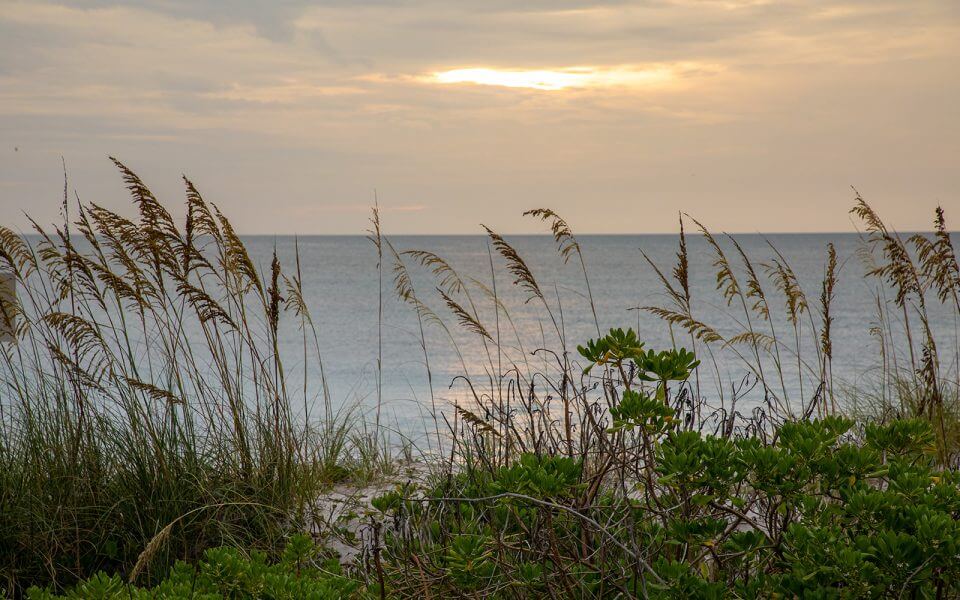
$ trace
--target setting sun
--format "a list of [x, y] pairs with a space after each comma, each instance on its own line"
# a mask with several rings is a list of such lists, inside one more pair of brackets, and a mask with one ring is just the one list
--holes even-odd
[[572, 88], [606, 87], [625, 86], [631, 87], [665, 82], [674, 77], [673, 68], [660, 66], [650, 68], [610, 68], [574, 67], [551, 70], [526, 70], [483, 68], [462, 68], [432, 73], [431, 81], [443, 84], [470, 84], [554, 91]]

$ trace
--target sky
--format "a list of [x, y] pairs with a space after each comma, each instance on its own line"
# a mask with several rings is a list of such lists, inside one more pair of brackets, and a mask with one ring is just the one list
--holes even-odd
[[182, 214], [184, 174], [246, 234], [360, 234], [368, 227], [369, 207], [377, 201], [387, 233], [479, 233], [481, 222], [508, 234], [543, 230], [520, 213], [539, 206], [556, 209], [578, 233], [674, 232], [680, 210], [719, 232], [851, 231], [852, 185], [898, 230], [928, 229], [935, 205], [943, 205], [956, 230], [960, 217], [960, 3], [953, 0], [653, 0], [637, 2], [573, 0], [233, 1], [193, 0], [37, 2], [0, 1], [0, 223], [26, 231], [28, 214], [43, 224], [58, 220], [65, 162], [72, 197], [132, 214], [122, 183], [108, 156], [115, 156], [137, 172], [175, 214]]

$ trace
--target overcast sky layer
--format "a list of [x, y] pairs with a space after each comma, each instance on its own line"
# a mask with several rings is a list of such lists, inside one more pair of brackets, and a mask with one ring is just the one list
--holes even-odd
[[655, 0], [636, 2], [461, 0], [271, 2], [195, 0], [40, 2], [0, 2], [0, 222], [26, 230], [25, 211], [44, 224], [56, 219], [63, 186], [61, 155], [80, 199], [130, 211], [122, 184], [106, 156], [114, 155], [138, 172], [162, 199], [181, 213], [183, 173], [245, 233], [362, 233], [376, 193], [386, 228], [391, 233], [476, 233], [481, 222], [505, 232], [540, 231], [538, 225], [519, 216], [524, 209], [551, 206], [582, 233], [672, 232], [681, 209], [718, 231], [851, 231], [852, 184], [899, 230], [928, 228], [935, 205], [943, 205], [956, 230], [960, 217], [960, 3], [953, 0]]

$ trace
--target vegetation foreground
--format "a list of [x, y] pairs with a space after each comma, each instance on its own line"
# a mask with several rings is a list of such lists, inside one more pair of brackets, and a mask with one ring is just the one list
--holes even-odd
[[[755, 598], [912, 597], [953, 598], [960, 595], [959, 477], [932, 467], [933, 434], [925, 421], [911, 420], [867, 428], [863, 439], [838, 440], [849, 432], [850, 422], [830, 417], [822, 421], [786, 424], [773, 444], [750, 438], [735, 440], [672, 430], [655, 445], [655, 468], [629, 491], [603, 486], [589, 490], [582, 460], [523, 454], [511, 465], [494, 470], [465, 473], [426, 491], [402, 489], [375, 499], [384, 536], [373, 541], [372, 555], [348, 577], [306, 537], [296, 536], [274, 565], [260, 552], [223, 548], [207, 551], [196, 566], [180, 562], [160, 584], [148, 589], [128, 586], [120, 576], [97, 575], [76, 587], [66, 598], [291, 598], [464, 597], [533, 598], [552, 597]], [[655, 404], [630, 416], [630, 423], [652, 437], [665, 432], [661, 404]], [[40, 600], [59, 597], [33, 588], [29, 596]]]
[[[723, 243], [700, 226], [715, 257], [718, 296], [739, 315], [742, 331], [721, 330], [698, 318], [691, 295], [683, 220], [676, 264], [668, 274], [656, 265], [670, 305], [644, 307], [671, 327], [676, 348], [647, 349], [634, 330], [613, 329], [570, 350], [560, 309], [548, 299], [528, 265], [505, 239], [488, 229], [491, 248], [521, 294], [541, 308], [547, 334], [525, 344], [495, 287], [459, 273], [441, 257], [426, 250], [397, 251], [383, 234], [375, 211], [371, 235], [382, 279], [392, 277], [396, 294], [419, 318], [425, 378], [433, 385], [426, 328], [439, 327], [456, 353], [477, 352], [489, 363], [482, 374], [464, 372], [474, 402], [432, 410], [433, 435], [421, 451], [429, 472], [374, 497], [366, 508], [325, 519], [324, 495], [334, 483], [358, 488], [395, 470], [397, 444], [380, 424], [380, 397], [370, 426], [352, 427], [353, 415], [334, 412], [325, 384], [317, 391], [285, 370], [277, 345], [284, 321], [303, 341], [303, 360], [322, 372], [317, 337], [296, 273], [283, 273], [275, 256], [268, 274], [260, 274], [227, 220], [187, 182], [187, 220], [183, 231], [135, 174], [117, 162], [141, 216], [137, 223], [92, 204], [78, 206], [76, 216], [34, 245], [0, 227], [0, 266], [16, 276], [18, 303], [0, 296], [0, 318], [14, 326], [18, 344], [0, 345], [0, 582], [7, 596], [38, 598], [766, 598], [960, 598], [960, 488], [958, 431], [958, 331], [936, 331], [927, 312], [935, 303], [960, 318], [960, 270], [942, 211], [937, 211], [934, 234], [902, 240], [858, 197], [854, 212], [865, 222], [864, 257], [877, 297], [878, 368], [870, 393], [833, 383], [830, 307], [839, 275], [836, 253], [829, 246], [819, 296], [809, 299], [786, 260], [777, 251], [769, 262], [755, 263], [731, 237]], [[586, 262], [570, 227], [551, 210], [527, 213], [549, 225], [562, 256], [583, 270], [585, 297], [593, 298]], [[719, 379], [720, 356], [734, 356], [748, 376], [735, 386]], [[410, 268], [424, 268], [435, 278], [435, 293], [419, 294]], [[763, 403], [745, 416], [736, 409], [748, 393], [759, 394]], [[797, 398], [784, 381], [797, 377], [809, 396]], [[359, 552], [347, 561], [332, 547], [346, 543]]]

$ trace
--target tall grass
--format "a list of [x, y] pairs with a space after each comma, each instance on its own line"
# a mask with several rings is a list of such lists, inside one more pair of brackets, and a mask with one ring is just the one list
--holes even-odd
[[[387, 580], [395, 597], [432, 597], [449, 594], [467, 597], [715, 597], [681, 585], [697, 577], [712, 584], [713, 593], [739, 582], [755, 594], [772, 581], [791, 581], [796, 593], [820, 585], [840, 593], [855, 579], [866, 578], [866, 562], [834, 580], [824, 574], [845, 569], [821, 558], [836, 549], [847, 558], [865, 549], [872, 533], [857, 541], [864, 522], [835, 520], [852, 495], [899, 489], [895, 480], [907, 471], [885, 464], [871, 446], [883, 423], [937, 456], [909, 459], [938, 465], [917, 478], [919, 495], [944, 481], [954, 482], [960, 456], [957, 369], [940, 364], [942, 351], [957, 351], [957, 330], [935, 330], [928, 311], [935, 301], [958, 321], [959, 271], [942, 210], [938, 210], [932, 235], [915, 234], [903, 242], [858, 195], [853, 213], [865, 220], [861, 254], [878, 316], [863, 315], [864, 329], [882, 323], [877, 367], [857, 388], [835, 378], [834, 300], [847, 272], [832, 243], [825, 246], [822, 279], [808, 291], [784, 254], [770, 242], [767, 256], [751, 256], [734, 236], [717, 236], [697, 221], [682, 216], [676, 264], [669, 269], [644, 256], [661, 281], [668, 302], [641, 308], [669, 326], [676, 348], [691, 347], [702, 360], [700, 371], [677, 369], [678, 377], [657, 379], [637, 370], [642, 341], [622, 332], [611, 332], [606, 342], [573, 354], [567, 342], [563, 297], [548, 295], [532, 267], [507, 239], [486, 227], [492, 263], [489, 275], [460, 274], [448, 260], [424, 248], [399, 252], [397, 259], [412, 258], [433, 275], [437, 296], [412, 295], [406, 285], [398, 286], [399, 296], [447, 334], [458, 355], [474, 350], [483, 356], [481, 376], [462, 373], [467, 398], [458, 400], [447, 426], [449, 455], [445, 470], [424, 492], [402, 487], [378, 501], [388, 518], [373, 537], [375, 559], [365, 563], [370, 583]], [[716, 294], [698, 299], [692, 293], [690, 262], [684, 222], [696, 224], [710, 253]], [[550, 210], [529, 213], [549, 224], [562, 259], [579, 256], [586, 296], [595, 315], [586, 262], [568, 224]], [[506, 293], [539, 307], [540, 336], [502, 336], [503, 323], [512, 323]], [[711, 323], [704, 308], [719, 301], [736, 327]], [[952, 585], [940, 566], [923, 577], [939, 595]], [[885, 589], [903, 594], [924, 563], [907, 576], [894, 574]], [[833, 455], [863, 454], [860, 472], [830, 462]], [[915, 535], [914, 527], [900, 521], [882, 533], [902, 539]], [[720, 365], [732, 362], [746, 374], [740, 382], [723, 379]], [[896, 496], [903, 510], [929, 496]], [[655, 356], [650, 364], [688, 359], [669, 352]], [[744, 448], [742, 462], [728, 463], [730, 448]], [[801, 531], [823, 528], [805, 547]], [[769, 558], [752, 563], [740, 559], [770, 550]], [[957, 515], [945, 515], [944, 531], [953, 531]], [[756, 539], [754, 547], [737, 546], [741, 537]], [[789, 572], [789, 566], [805, 561], [807, 571]], [[828, 476], [812, 475], [826, 463]], [[506, 277], [513, 289], [496, 285]]]
[[[16, 323], [16, 344], [0, 344], [0, 570], [4, 594], [17, 596], [30, 584], [63, 586], [102, 568], [145, 580], [177, 558], [192, 558], [211, 545], [226, 543], [273, 550], [289, 531], [322, 481], [336, 472], [348, 434], [334, 420], [325, 383], [318, 392], [288, 379], [277, 348], [281, 319], [294, 319], [303, 330], [304, 359], [308, 360], [307, 344], [317, 338], [302, 295], [300, 274], [283, 274], [275, 252], [268, 273], [259, 272], [227, 218], [186, 179], [186, 222], [181, 228], [136, 174], [115, 160], [139, 215], [133, 221], [93, 203], [63, 201], [64, 225], [49, 229], [33, 223], [40, 242], [32, 244], [7, 228], [0, 228], [0, 269], [12, 272], [18, 288], [18, 301], [2, 300], [4, 315]], [[293, 417], [295, 411], [318, 397], [324, 401], [326, 418], [320, 429]]]
[[[676, 407], [689, 428], [726, 432], [767, 430], [789, 420], [845, 414], [883, 419], [920, 416], [935, 424], [943, 463], [956, 461], [959, 444], [951, 421], [956, 421], [960, 343], [960, 272], [943, 210], [937, 209], [932, 234], [915, 234], [904, 240], [887, 227], [859, 194], [851, 212], [864, 222], [859, 255], [878, 315], [864, 317], [863, 329], [876, 329], [878, 366], [857, 383], [835, 380], [834, 304], [838, 287], [855, 283], [833, 244], [824, 246], [822, 279], [808, 290], [784, 253], [768, 240], [766, 256], [753, 256], [731, 235], [718, 236], [692, 217], [681, 215], [676, 264], [660, 266], [641, 251], [642, 258], [656, 272], [668, 302], [640, 307], [665, 322], [676, 347], [688, 347], [705, 361], [688, 383]], [[486, 275], [459, 273], [449, 261], [425, 248], [395, 252], [398, 296], [416, 310], [421, 326], [439, 326], [457, 354], [480, 349], [484, 374], [479, 377], [464, 368], [462, 378], [470, 402], [458, 400], [446, 429], [459, 460], [481, 458], [493, 465], [508, 462], [512, 453], [532, 450], [576, 456], [595, 443], [590, 427], [618, 398], [613, 389], [601, 403], [588, 399], [588, 391], [610, 383], [602, 377], [584, 376], [566, 340], [562, 295], [550, 298], [525, 259], [504, 237], [484, 227], [497, 262]], [[538, 209], [524, 213], [547, 224], [564, 263], [574, 257], [583, 276], [583, 291], [599, 334], [600, 327], [584, 253], [569, 224], [552, 210]], [[540, 337], [525, 340], [514, 326], [511, 336], [502, 335], [503, 323], [513, 324], [505, 294], [539, 306]], [[712, 273], [691, 273], [686, 223], [693, 222], [712, 256]], [[437, 297], [412, 292], [406, 257], [433, 274]], [[948, 312], [954, 328], [934, 332], [927, 308], [935, 302]], [[716, 282], [716, 295], [694, 298], [692, 277], [712, 277]], [[745, 378], [732, 382], [721, 366], [740, 365]], [[728, 323], [713, 323], [717, 304], [727, 307]], [[513, 282], [512, 291], [496, 287], [500, 274]], [[953, 358], [950, 365], [941, 365], [942, 350]], [[463, 335], [450, 333], [460, 327]]]

